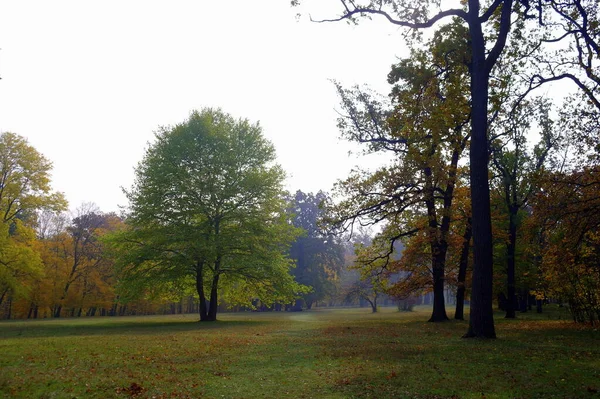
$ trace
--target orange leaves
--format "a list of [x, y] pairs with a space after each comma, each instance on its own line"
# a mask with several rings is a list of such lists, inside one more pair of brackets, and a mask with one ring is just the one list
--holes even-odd
[[540, 238], [535, 252], [541, 261], [541, 285], [552, 295], [568, 302], [575, 321], [600, 323], [600, 246], [600, 170], [596, 168], [586, 168], [569, 174], [549, 174], [542, 179], [543, 189], [535, 198], [533, 204], [535, 226]]

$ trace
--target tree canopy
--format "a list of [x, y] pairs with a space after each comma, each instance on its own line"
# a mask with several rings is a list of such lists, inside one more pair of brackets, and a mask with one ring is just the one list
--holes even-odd
[[135, 184], [127, 193], [130, 205], [126, 220], [129, 227], [111, 239], [117, 258], [121, 291], [125, 297], [143, 293], [155, 295], [178, 295], [194, 287], [200, 299], [200, 318], [204, 321], [215, 321], [220, 298], [232, 305], [251, 305], [253, 300], [259, 299], [264, 303], [291, 301], [302, 289], [289, 273], [293, 263], [285, 255], [289, 244], [298, 233], [289, 221], [282, 186], [284, 172], [275, 162], [275, 149], [263, 136], [261, 127], [246, 120], [237, 120], [219, 110], [205, 108], [201, 112], [194, 111], [186, 121], [173, 127], [163, 127], [156, 133], [156, 141], [150, 145], [136, 170]]

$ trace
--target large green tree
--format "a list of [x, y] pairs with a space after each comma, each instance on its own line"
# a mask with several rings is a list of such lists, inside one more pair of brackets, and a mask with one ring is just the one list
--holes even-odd
[[186, 121], [173, 127], [160, 129], [136, 170], [135, 184], [127, 193], [130, 205], [126, 221], [130, 228], [111, 238], [117, 259], [121, 293], [126, 299], [128, 295], [141, 293], [160, 294], [181, 292], [194, 286], [199, 296], [200, 321], [216, 321], [218, 301], [223, 298], [228, 304], [250, 304], [257, 298], [264, 303], [291, 301], [301, 289], [290, 273], [293, 262], [284, 255], [297, 232], [288, 219], [282, 186], [284, 172], [275, 162], [275, 148], [263, 137], [261, 127], [246, 120], [237, 120], [219, 110], [205, 109], [199, 112], [193, 112]]

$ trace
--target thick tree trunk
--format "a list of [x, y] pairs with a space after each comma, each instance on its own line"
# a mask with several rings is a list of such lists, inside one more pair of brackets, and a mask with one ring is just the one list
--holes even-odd
[[455, 314], [454, 318], [458, 320], [464, 320], [464, 303], [466, 287], [465, 285], [469, 254], [470, 250], [470, 245], [472, 234], [471, 219], [468, 217], [466, 228], [463, 237], [463, 247], [462, 245], [457, 284], [456, 303]]
[[481, 25], [479, 21], [479, 3], [472, 0], [469, 4], [469, 24], [472, 50], [471, 77], [472, 115], [472, 128], [470, 148], [470, 176], [471, 190], [472, 224], [474, 244], [474, 264], [473, 268], [469, 328], [464, 337], [496, 338], [493, 316], [493, 300], [492, 296], [493, 278], [493, 254], [488, 173], [489, 153], [487, 133], [488, 123], [487, 118], [489, 86], [489, 72], [486, 66], [485, 53], [486, 49]]
[[431, 322], [439, 322], [448, 320], [445, 307], [444, 288], [445, 271], [444, 270], [446, 253], [446, 249], [436, 244], [433, 259], [433, 309], [432, 314], [429, 320]]
[[516, 239], [517, 225], [516, 220], [518, 208], [516, 210], [514, 206], [509, 206], [509, 241], [507, 245], [507, 292], [506, 313], [505, 318], [516, 318], [516, 314], [515, 310], [517, 303], [516, 289], [515, 266], [516, 244]]
[[218, 299], [218, 290], [219, 274], [215, 273], [212, 283], [211, 290], [209, 307], [206, 321], [217, 321]]

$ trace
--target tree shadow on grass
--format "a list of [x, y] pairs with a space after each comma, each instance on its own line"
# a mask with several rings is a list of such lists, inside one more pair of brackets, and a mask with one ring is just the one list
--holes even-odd
[[156, 316], [107, 317], [84, 319], [58, 319], [23, 321], [10, 321], [0, 323], [0, 339], [21, 337], [26, 338], [40, 338], [74, 336], [115, 335], [149, 335], [169, 333], [203, 331], [220, 329], [225, 330], [242, 326], [250, 327], [268, 324], [268, 321], [246, 320], [231, 320], [212, 322], [200, 322], [187, 314], [185, 320], [174, 316], [156, 317]]

